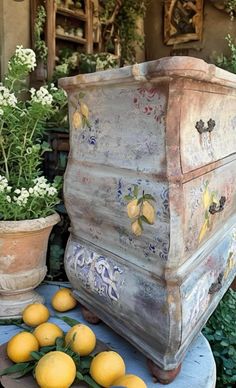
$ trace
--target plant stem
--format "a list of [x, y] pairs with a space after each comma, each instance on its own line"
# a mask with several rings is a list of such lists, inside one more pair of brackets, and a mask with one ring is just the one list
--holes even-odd
[[3, 156], [5, 169], [5, 173], [7, 180], [9, 180], [9, 176], [8, 161], [5, 150], [3, 144], [2, 129], [3, 131], [3, 123], [2, 123], [0, 131], [0, 143]]

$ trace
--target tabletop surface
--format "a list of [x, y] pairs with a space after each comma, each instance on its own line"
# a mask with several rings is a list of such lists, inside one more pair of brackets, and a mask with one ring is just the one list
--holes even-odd
[[[214, 359], [209, 344], [201, 333], [196, 339], [189, 350], [183, 362], [181, 372], [173, 382], [166, 387], [170, 388], [215, 388], [215, 378], [216, 371]], [[119, 353], [124, 359], [126, 366], [126, 372], [130, 374], [135, 374], [141, 377], [145, 382], [148, 388], [153, 388], [164, 387], [164, 385], [158, 383], [154, 383], [146, 364], [146, 358], [137, 350], [125, 340], [102, 322], [98, 325], [90, 325], [84, 320], [79, 307], [74, 308], [76, 309], [61, 314], [57, 312], [57, 315], [65, 315], [75, 319], [86, 324], [92, 328], [98, 338]], [[37, 288], [37, 292], [44, 296], [46, 305], [49, 309], [52, 315], [56, 312], [51, 308], [50, 301], [53, 294], [61, 287], [69, 287], [69, 283], [50, 283], [52, 284], [45, 283]], [[10, 325], [0, 326], [0, 344], [7, 342], [10, 338], [20, 330], [17, 326]], [[63, 330], [67, 331], [70, 327], [60, 319], [51, 316], [49, 321], [57, 323]]]

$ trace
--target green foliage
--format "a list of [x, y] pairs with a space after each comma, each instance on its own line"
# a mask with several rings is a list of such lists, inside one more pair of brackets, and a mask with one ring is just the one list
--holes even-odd
[[43, 60], [45, 64], [46, 62], [48, 51], [48, 49], [46, 45], [44, 40], [42, 39], [42, 35], [44, 31], [44, 27], [46, 19], [46, 12], [44, 6], [40, 5], [39, 5], [37, 9], [37, 12], [35, 20], [34, 29], [34, 48], [36, 55], [37, 59]]
[[105, 50], [110, 51], [114, 46], [116, 40], [121, 46], [121, 63], [134, 63], [136, 60], [136, 46], [143, 47], [144, 37], [137, 32], [137, 22], [138, 18], [142, 18], [145, 16], [147, 0], [135, 0], [137, 1], [129, 0], [124, 1], [112, 0], [104, 0], [99, 3], [101, 3], [101, 9], [100, 18], [103, 28], [103, 36], [105, 40]]
[[227, 40], [229, 49], [230, 49], [230, 54], [229, 56], [225, 56], [222, 54], [216, 57], [215, 60], [215, 64], [220, 67], [231, 72], [236, 74], [236, 46], [231, 35], [229, 34], [228, 34], [225, 39]]
[[217, 388], [234, 388], [236, 381], [236, 327], [235, 322], [236, 300], [236, 294], [233, 290], [229, 289], [213, 314], [207, 323], [207, 324], [203, 331], [211, 346], [215, 359], [217, 367]]
[[225, 6], [228, 10], [229, 8], [229, 12], [232, 12], [236, 10], [236, 0], [225, 0]]
[[56, 88], [53, 84], [48, 87], [43, 85], [38, 91], [33, 88], [28, 91], [25, 87], [26, 83], [25, 80], [29, 73], [33, 70], [36, 65], [35, 53], [30, 49], [25, 49], [21, 46], [18, 46], [15, 53], [9, 62], [8, 68], [8, 72], [0, 89], [0, 220], [17, 220], [30, 219], [47, 216], [53, 213], [55, 205], [59, 203], [58, 192], [61, 185], [61, 180], [56, 178], [53, 183], [49, 183], [41, 174], [40, 168], [44, 152], [49, 150], [48, 144], [43, 141], [43, 137], [47, 121], [55, 114], [66, 99], [64, 91]]

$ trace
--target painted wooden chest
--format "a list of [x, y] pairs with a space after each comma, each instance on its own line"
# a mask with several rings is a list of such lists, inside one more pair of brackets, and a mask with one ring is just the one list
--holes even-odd
[[196, 58], [182, 57], [172, 57], [125, 68], [62, 79], [60, 84], [68, 92], [70, 120], [70, 155], [65, 177], [64, 193], [66, 206], [71, 220], [71, 235], [67, 245], [65, 260], [67, 275], [75, 290], [75, 294], [83, 304], [139, 349], [160, 368], [167, 370], [178, 368], [189, 346], [211, 314], [234, 278], [236, 268], [236, 76]]

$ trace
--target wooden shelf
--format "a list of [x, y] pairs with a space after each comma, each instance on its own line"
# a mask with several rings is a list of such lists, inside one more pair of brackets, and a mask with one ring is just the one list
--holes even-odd
[[56, 39], [65, 40], [63, 41], [68, 41], [80, 44], [85, 44], [87, 43], [86, 39], [72, 36], [68, 35], [56, 34]]
[[87, 15], [84, 12], [80, 11], [74, 11], [66, 8], [58, 7], [57, 8], [56, 12], [61, 15], [65, 16], [70, 17], [84, 21], [88, 20], [87, 19]]
[[[91, 53], [93, 50], [93, 23], [92, 4], [92, 0], [83, 0], [83, 9], [79, 10], [72, 10], [68, 8], [56, 5], [56, 0], [50, 0], [45, 2], [45, 4], [47, 15], [46, 38], [48, 49], [48, 79], [50, 80], [54, 71], [56, 63], [56, 58], [60, 49], [65, 47], [66, 42], [74, 42], [74, 51], [80, 51], [87, 53]], [[57, 25], [60, 25], [66, 32], [70, 29], [82, 28], [84, 33], [83, 37], [79, 37], [71, 35], [64, 35], [56, 32]], [[31, 0], [34, 1], [44, 1], [42, 0]]]

